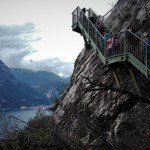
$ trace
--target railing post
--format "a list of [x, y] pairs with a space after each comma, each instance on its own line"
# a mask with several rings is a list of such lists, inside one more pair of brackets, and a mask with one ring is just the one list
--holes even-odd
[[127, 44], [126, 41], [127, 43], [126, 38], [126, 31], [124, 31], [123, 34], [123, 52], [126, 56], [127, 50]]
[[98, 39], [97, 35], [98, 37], [97, 32], [96, 30], [96, 36], [95, 34], [96, 38], [96, 47], [98, 44], [97, 43], [99, 42], [97, 41]]
[[[146, 61], [145, 63], [146, 63], [146, 73], [148, 75], [148, 72], [147, 72], [148, 71], [148, 55], [147, 55], [148, 46], [145, 44], [144, 48], [145, 47], [145, 61]], [[146, 47], [145, 47], [146, 46]]]
[[107, 56], [106, 50], [107, 52], [106, 44], [106, 40], [102, 39], [104, 40], [104, 56], [106, 59]]
[[72, 12], [72, 27], [74, 24], [74, 16]]
[[88, 22], [88, 35], [90, 30], [89, 27], [89, 20]]
[[78, 11], [79, 7], [77, 7], [77, 20], [75, 21], [78, 21], [79, 16], [78, 15]]

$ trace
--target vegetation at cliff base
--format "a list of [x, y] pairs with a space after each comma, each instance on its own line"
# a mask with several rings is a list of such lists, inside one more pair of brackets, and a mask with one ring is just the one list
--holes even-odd
[[[0, 139], [0, 149], [3, 150], [45, 150], [52, 148], [54, 150], [62, 147], [61, 143], [58, 139], [56, 135], [54, 132], [55, 128], [53, 116], [45, 115], [43, 112], [39, 111], [36, 116], [27, 123], [25, 124], [27, 124], [23, 129], [18, 126], [17, 124], [20, 121], [16, 119], [18, 118], [14, 118], [15, 122], [17, 122], [16, 124], [14, 124], [7, 130], [5, 130], [5, 133], [2, 139]], [[3, 125], [3, 129], [6, 128], [4, 129], [8, 128], [6, 121], [5, 119], [5, 123]]]

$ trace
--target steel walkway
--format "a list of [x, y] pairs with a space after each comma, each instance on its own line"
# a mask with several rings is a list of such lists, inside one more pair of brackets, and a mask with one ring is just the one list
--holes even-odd
[[[94, 50], [95, 49], [98, 53], [98, 55], [100, 59], [103, 63], [105, 65], [109, 65], [114, 63], [123, 62], [128, 62], [134, 66], [136, 68], [143, 74], [148, 78], [150, 77], [150, 53], [147, 52], [147, 50], [150, 46], [137, 36], [131, 32], [127, 39], [126, 35], [126, 31], [119, 32], [117, 33], [113, 33], [107, 26], [103, 21], [102, 23], [106, 32], [106, 29], [111, 35], [110, 37], [106, 38], [103, 37], [94, 24], [91, 20], [90, 18], [94, 16], [94, 20], [96, 20], [98, 16], [95, 13], [91, 8], [89, 9], [88, 14], [86, 11], [86, 14], [82, 11], [80, 7], [77, 7], [72, 13], [72, 30], [83, 35], [88, 44], [90, 44]], [[114, 46], [109, 50], [108, 49], [108, 41], [109, 39], [113, 39], [115, 37], [119, 38], [118, 39], [118, 44]]]

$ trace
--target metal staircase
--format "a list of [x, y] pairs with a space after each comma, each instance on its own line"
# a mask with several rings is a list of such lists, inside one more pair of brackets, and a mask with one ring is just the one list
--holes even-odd
[[[109, 13], [114, 9], [114, 7], [111, 9], [102, 16], [102, 17], [104, 20], [102, 22], [103, 27], [104, 25], [105, 32], [106, 30], [110, 33], [113, 34], [113, 30], [112, 32], [104, 21]], [[89, 8], [88, 11], [88, 17], [94, 17], [94, 20], [96, 20], [100, 18], [98, 16], [92, 8]]]
[[[104, 38], [100, 33], [95, 26], [89, 19], [92, 15], [96, 20], [98, 17], [94, 11], [90, 8], [87, 15], [82, 11], [80, 7], [77, 7], [72, 13], [72, 30], [79, 33], [83, 35], [89, 45], [90, 44], [98, 53], [98, 55], [101, 61], [106, 65], [110, 65], [114, 63], [127, 62], [128, 62], [137, 69], [148, 78], [150, 78], [150, 54], [148, 53], [147, 52], [147, 48], [150, 46], [137, 36], [131, 32], [130, 31], [130, 35], [127, 40], [126, 35], [126, 31], [119, 32], [117, 33], [113, 33], [107, 26], [103, 21], [103, 24], [104, 28], [112, 35], [107, 38]], [[117, 46], [112, 47], [111, 50], [108, 50], [108, 39], [112, 38], [112, 40], [115, 36], [117, 37], [119, 42], [118, 42]]]

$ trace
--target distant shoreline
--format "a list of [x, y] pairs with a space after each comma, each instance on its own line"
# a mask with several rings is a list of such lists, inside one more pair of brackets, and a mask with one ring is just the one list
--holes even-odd
[[28, 107], [26, 106], [22, 106], [19, 108], [0, 108], [0, 112], [9, 111], [13, 111], [26, 110], [39, 110], [37, 109], [42, 110], [47, 110], [48, 109], [50, 105], [39, 105], [37, 106], [32, 106]]

